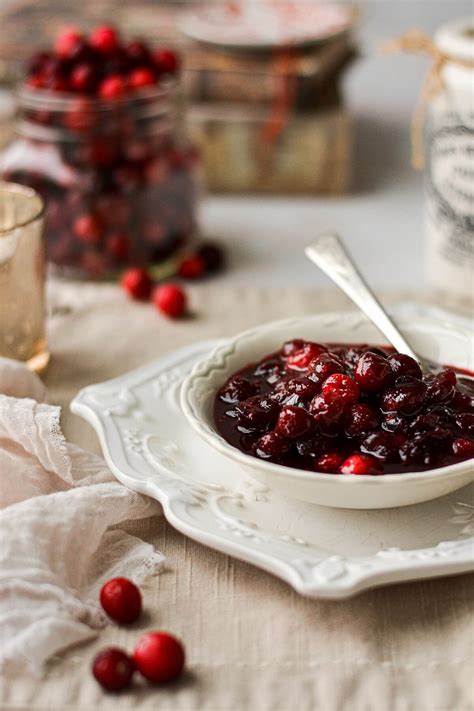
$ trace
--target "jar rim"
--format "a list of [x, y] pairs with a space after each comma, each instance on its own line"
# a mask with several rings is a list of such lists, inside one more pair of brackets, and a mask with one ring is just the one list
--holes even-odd
[[179, 85], [179, 81], [168, 76], [164, 81], [154, 86], [140, 89], [113, 100], [109, 100], [83, 94], [68, 92], [58, 92], [29, 86], [26, 82], [21, 83], [17, 89], [16, 94], [19, 103], [22, 108], [40, 109], [53, 111], [64, 112], [71, 110], [79, 102], [87, 102], [87, 109], [91, 112], [114, 112], [119, 107], [128, 106], [150, 100], [167, 99], [174, 96]]
[[0, 236], [11, 233], [14, 230], [25, 227], [43, 217], [46, 209], [46, 203], [39, 193], [32, 188], [16, 183], [5, 181], [0, 181], [0, 192], [11, 193], [15, 193], [29, 199], [34, 198], [38, 204], [38, 208], [33, 215], [22, 221], [20, 221], [9, 227], [5, 228], [0, 227]]

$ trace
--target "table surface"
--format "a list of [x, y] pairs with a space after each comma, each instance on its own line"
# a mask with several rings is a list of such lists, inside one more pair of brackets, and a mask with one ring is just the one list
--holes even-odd
[[[45, 679], [8, 678], [0, 689], [0, 707], [5, 710], [52, 711], [113, 711], [145, 709], [156, 711], [407, 711], [472, 711], [472, 597], [474, 577], [467, 575], [379, 588], [341, 601], [305, 599], [271, 574], [200, 545], [178, 533], [161, 517], [127, 524], [126, 530], [155, 545], [166, 557], [166, 571], [148, 580], [142, 589], [146, 613], [132, 628], [106, 627], [94, 642], [69, 650], [50, 666]], [[335, 290], [259, 289], [249, 286], [229, 287], [213, 282], [188, 288], [193, 318], [174, 322], [159, 316], [151, 305], [131, 301], [116, 285], [53, 285], [49, 338], [53, 358], [44, 377], [50, 400], [63, 406], [61, 423], [67, 439], [89, 450], [100, 452], [97, 437], [89, 425], [69, 412], [68, 403], [81, 387], [114, 377], [191, 342], [231, 334], [270, 319], [348, 307], [345, 297]], [[109, 645], [132, 649], [139, 632], [159, 628], [172, 631], [185, 641], [189, 669], [179, 682], [158, 690], [139, 685], [119, 696], [106, 696], [90, 675], [90, 663], [96, 652]], [[409, 294], [382, 294], [386, 302], [407, 298]]]

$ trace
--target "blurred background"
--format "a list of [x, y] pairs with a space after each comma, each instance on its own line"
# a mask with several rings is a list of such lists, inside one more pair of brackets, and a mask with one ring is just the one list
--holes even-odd
[[[443, 22], [472, 14], [471, 0], [362, 0], [357, 5], [356, 19], [345, 40], [331, 55], [302, 70], [301, 86], [291, 86], [292, 93], [275, 98], [259, 95], [272, 84], [257, 85], [246, 94], [255, 66], [262, 66], [262, 72], [271, 74], [276, 66], [263, 57], [241, 55], [224, 62], [222, 53], [185, 35], [180, 18], [185, 11], [198, 11], [201, 4], [180, 2], [131, 2], [84, 0], [79, 3], [39, 0], [0, 0], [0, 36], [2, 143], [10, 137], [14, 84], [22, 77], [23, 63], [36, 49], [50, 45], [63, 26], [72, 24], [85, 30], [111, 20], [127, 37], [138, 36], [153, 44], [170, 46], [180, 51], [184, 69], [183, 79], [189, 136], [203, 151], [207, 186], [200, 208], [199, 233], [224, 243], [233, 269], [219, 277], [240, 284], [316, 286], [326, 284], [325, 278], [302, 257], [302, 247], [323, 229], [337, 230], [345, 239], [374, 288], [420, 288], [424, 286], [422, 226], [422, 174], [414, 172], [410, 164], [409, 122], [430, 60], [424, 58], [381, 52], [384, 42], [414, 27], [431, 34]], [[269, 129], [271, 149], [265, 147], [261, 174], [255, 174], [250, 144]], [[317, 178], [305, 166], [305, 157], [316, 139], [323, 144]], [[286, 153], [280, 158], [269, 154], [280, 149], [282, 132], [287, 132]], [[311, 80], [319, 83], [318, 99], [312, 101]], [[285, 161], [293, 160], [301, 167], [285, 172]], [[212, 76], [214, 71], [225, 73], [221, 83]], [[271, 161], [283, 165], [280, 177]], [[222, 161], [223, 149], [231, 157]]]

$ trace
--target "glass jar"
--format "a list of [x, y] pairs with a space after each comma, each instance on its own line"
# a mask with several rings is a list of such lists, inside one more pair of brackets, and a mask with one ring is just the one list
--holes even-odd
[[47, 203], [46, 238], [48, 260], [64, 276], [96, 278], [108, 277], [127, 266], [159, 264], [163, 273], [173, 269], [182, 251], [195, 233], [200, 171], [196, 151], [186, 141], [183, 135], [177, 82], [169, 80], [158, 87], [141, 91], [114, 102], [49, 92], [23, 86], [18, 93], [19, 112], [16, 137], [0, 157], [0, 169], [4, 178], [31, 187], [39, 192]]
[[45, 368], [49, 360], [49, 353], [45, 334], [44, 243], [42, 239], [44, 211], [44, 202], [38, 194], [25, 186], [0, 182], [0, 356], [25, 362], [33, 370], [40, 372]]
[[427, 145], [427, 159], [425, 205], [425, 236], [427, 275], [434, 299], [446, 307], [472, 314], [474, 306], [474, 27], [472, 19], [452, 22], [441, 27], [433, 38], [439, 49], [447, 58], [441, 70], [442, 90], [434, 96], [429, 106], [426, 131]]

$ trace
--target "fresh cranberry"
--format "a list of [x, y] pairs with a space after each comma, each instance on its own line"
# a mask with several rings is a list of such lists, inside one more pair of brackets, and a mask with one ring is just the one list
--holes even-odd
[[95, 28], [89, 38], [89, 42], [92, 47], [99, 52], [105, 54], [110, 54], [119, 47], [119, 37], [117, 32], [113, 27], [106, 25]]
[[280, 409], [278, 405], [268, 397], [259, 395], [255, 395], [241, 402], [236, 406], [236, 410], [240, 423], [250, 431], [266, 431], [273, 428], [277, 420]]
[[128, 624], [136, 621], [141, 614], [142, 604], [140, 591], [136, 585], [128, 579], [123, 577], [118, 577], [109, 580], [104, 584], [100, 592], [100, 601], [103, 608], [107, 615], [117, 622], [123, 624]]
[[446, 369], [431, 378], [428, 382], [428, 389], [427, 393], [428, 401], [435, 404], [449, 402], [454, 395], [457, 381], [455, 372], [451, 369]]
[[403, 433], [407, 432], [408, 428], [408, 423], [407, 419], [402, 416], [395, 413], [390, 413], [385, 415], [382, 421], [382, 428], [389, 432], [394, 432]]
[[341, 359], [332, 353], [328, 352], [323, 352], [311, 361], [308, 368], [310, 372], [310, 377], [321, 384], [325, 380], [331, 375], [344, 372], [344, 364]]
[[364, 403], [355, 403], [346, 411], [345, 418], [345, 430], [347, 435], [351, 437], [359, 437], [375, 429], [378, 425], [378, 420], [375, 411], [368, 405]]
[[55, 41], [54, 46], [55, 51], [58, 56], [63, 59], [68, 59], [72, 58], [77, 50], [78, 46], [83, 43], [83, 38], [81, 33], [75, 28], [66, 28], [58, 35]]
[[287, 358], [287, 367], [296, 370], [306, 370], [308, 367], [311, 361], [327, 349], [325, 347], [313, 342], [307, 342], [298, 350], [291, 354]]
[[130, 240], [127, 235], [120, 233], [112, 233], [107, 237], [106, 244], [107, 251], [116, 261], [123, 262], [127, 260], [130, 254]]
[[474, 435], [474, 413], [463, 413], [455, 416], [455, 422], [457, 426], [462, 432], [464, 434], [470, 435]]
[[388, 357], [388, 363], [392, 372], [396, 377], [401, 376], [409, 376], [421, 380], [422, 378], [422, 372], [418, 363], [411, 357], [405, 354], [400, 353], [396, 353]]
[[372, 392], [377, 392], [384, 388], [389, 383], [392, 378], [392, 371], [386, 359], [375, 353], [368, 351], [359, 357], [354, 373], [354, 377], [359, 386], [365, 390]]
[[140, 67], [133, 70], [128, 76], [128, 86], [133, 90], [140, 89], [149, 86], [154, 85], [156, 80], [154, 74], [152, 70], [146, 67]]
[[82, 63], [73, 68], [69, 80], [72, 89], [79, 92], [88, 92], [94, 89], [96, 82], [96, 71], [92, 64], [86, 63]]
[[316, 461], [314, 465], [314, 471], [318, 472], [329, 473], [335, 473], [339, 472], [340, 467], [344, 461], [344, 456], [336, 452], [328, 452], [321, 455]]
[[426, 399], [427, 387], [425, 383], [416, 379], [403, 376], [398, 378], [393, 385], [383, 392], [380, 406], [383, 413], [395, 412], [404, 415], [412, 415], [418, 412], [424, 404]]
[[186, 279], [196, 279], [202, 277], [205, 272], [205, 263], [198, 255], [195, 255], [184, 258], [179, 267], [178, 272], [179, 276]]
[[275, 460], [280, 458], [288, 451], [290, 444], [276, 432], [268, 432], [258, 439], [255, 445], [255, 452], [258, 457], [264, 459], [271, 459]]
[[119, 75], [111, 75], [104, 79], [99, 86], [98, 91], [99, 97], [105, 100], [113, 100], [121, 98], [125, 94], [126, 88], [125, 80]]
[[125, 53], [131, 66], [138, 67], [148, 66], [151, 60], [150, 52], [146, 44], [139, 40], [133, 40], [124, 45]]
[[73, 225], [73, 230], [76, 237], [85, 243], [95, 244], [100, 240], [102, 233], [102, 223], [97, 216], [90, 214], [85, 214], [76, 218]]
[[225, 258], [223, 250], [220, 246], [212, 242], [206, 242], [201, 244], [197, 251], [197, 255], [203, 260], [206, 266], [206, 271], [210, 273], [214, 273], [222, 269], [225, 263]]
[[358, 384], [350, 377], [344, 374], [336, 373], [327, 378], [322, 385], [322, 393], [327, 401], [338, 402], [346, 404], [352, 404], [357, 401], [360, 393]]
[[275, 400], [281, 404], [294, 405], [307, 401], [314, 397], [319, 391], [319, 385], [310, 379], [303, 377], [298, 378], [291, 378], [286, 380], [282, 380], [275, 385]]
[[93, 661], [92, 668], [92, 673], [99, 684], [107, 691], [119, 691], [129, 686], [135, 669], [135, 665], [133, 661], [125, 652], [120, 649], [111, 647], [105, 649], [97, 654]]
[[153, 54], [153, 62], [157, 72], [160, 74], [175, 74], [179, 68], [179, 60], [177, 55], [173, 50], [164, 48], [156, 50]]
[[368, 455], [354, 454], [347, 458], [342, 464], [339, 471], [343, 474], [364, 475], [376, 475], [381, 473], [381, 465], [376, 459]]
[[301, 408], [293, 406], [284, 406], [280, 412], [276, 426], [276, 432], [280, 435], [288, 439], [297, 439], [309, 432], [314, 425], [314, 420], [306, 411]]
[[340, 430], [344, 415], [344, 409], [339, 401], [329, 401], [323, 393], [314, 397], [311, 401], [309, 407], [310, 413], [323, 433], [333, 434]]
[[177, 318], [182, 316], [186, 309], [187, 300], [184, 291], [178, 286], [172, 283], [157, 285], [153, 293], [153, 301], [157, 309], [170, 318]]
[[162, 683], [170, 681], [181, 674], [185, 661], [185, 652], [182, 644], [177, 638], [166, 632], [157, 631], [146, 633], [139, 638], [133, 653], [133, 659], [138, 670], [148, 681], [155, 683]]
[[126, 271], [123, 275], [121, 281], [122, 286], [129, 295], [136, 299], [146, 301], [150, 298], [153, 286], [153, 281], [147, 272], [141, 268], [133, 268]]
[[224, 385], [219, 392], [219, 397], [223, 402], [232, 403], [236, 403], [247, 399], [255, 394], [256, 394], [257, 388], [256, 384], [241, 376], [236, 375]]
[[399, 450], [406, 441], [406, 436], [402, 434], [398, 434], [382, 431], [370, 433], [362, 442], [361, 449], [364, 453], [369, 454], [379, 459], [390, 462], [394, 462], [399, 460]]
[[462, 457], [463, 459], [474, 458], [474, 441], [463, 438], [456, 438], [453, 443], [453, 452], [456, 457]]

